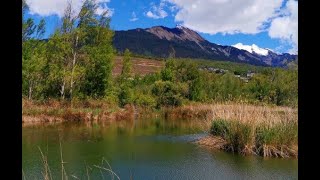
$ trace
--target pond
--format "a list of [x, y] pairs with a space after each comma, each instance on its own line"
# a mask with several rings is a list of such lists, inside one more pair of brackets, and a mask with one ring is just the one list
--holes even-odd
[[197, 145], [192, 142], [206, 135], [204, 129], [199, 120], [168, 120], [161, 118], [147, 118], [134, 121], [120, 121], [109, 123], [67, 123], [59, 124], [27, 126], [23, 127], [22, 135], [22, 163], [23, 173], [26, 179], [43, 179], [43, 174], [44, 164], [41, 159], [41, 155], [40, 151], [47, 157], [51, 175], [55, 179], [61, 179], [61, 151], [64, 164], [64, 168], [69, 179], [88, 179], [87, 176], [91, 179], [117, 179], [116, 176], [112, 177], [112, 173], [102, 168], [111, 168], [118, 175], [120, 179], [145, 179], [149, 180], [154, 179], [179, 179], [183, 180], [190, 179], [291, 179], [298, 179], [298, 163], [297, 159], [283, 159], [271, 158], [267, 159], [256, 156], [242, 156], [217, 150], [211, 150]]

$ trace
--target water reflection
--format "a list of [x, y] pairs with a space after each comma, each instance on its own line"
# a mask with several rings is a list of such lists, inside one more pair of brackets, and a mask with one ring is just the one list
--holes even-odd
[[[277, 159], [267, 160], [254, 156], [249, 156], [245, 157], [228, 153], [206, 149], [189, 143], [205, 135], [203, 127], [203, 122], [199, 121], [155, 118], [153, 119], [140, 119], [136, 121], [122, 121], [98, 123], [89, 122], [85, 123], [67, 123], [43, 126], [32, 126], [23, 128], [23, 169], [30, 179], [38, 179], [42, 176], [41, 171], [42, 166], [38, 146], [48, 155], [49, 165], [54, 175], [59, 176], [60, 168], [59, 138], [63, 145], [63, 156], [65, 161], [67, 161], [66, 169], [69, 174], [75, 174], [81, 179], [86, 179], [86, 165], [91, 167], [95, 164], [100, 164], [103, 158], [107, 159], [114, 169], [122, 179], [128, 179], [132, 177], [135, 179], [275, 179], [297, 179], [297, 160], [281, 160]], [[101, 179], [101, 172], [93, 168], [90, 172], [91, 179]], [[108, 173], [103, 173], [106, 178]]]

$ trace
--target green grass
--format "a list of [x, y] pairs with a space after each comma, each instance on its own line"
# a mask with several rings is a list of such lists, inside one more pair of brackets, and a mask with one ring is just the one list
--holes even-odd
[[281, 146], [284, 145], [290, 146], [294, 144], [297, 144], [298, 136], [298, 130], [297, 132], [298, 127], [297, 123], [295, 123], [291, 122], [286, 124], [282, 123], [277, 124], [272, 127], [269, 126], [265, 124], [258, 127], [257, 126], [256, 133], [256, 142], [258, 146], [265, 145]]
[[225, 150], [235, 152], [242, 154], [257, 154], [265, 157], [274, 156], [279, 157], [283, 157], [296, 156], [298, 151], [294, 149], [294, 146], [297, 146], [298, 140], [298, 127], [297, 122], [279, 122], [275, 124], [261, 123], [257, 125], [254, 123], [249, 123], [232, 120], [217, 119], [212, 121], [210, 132], [212, 135], [221, 137], [227, 142], [224, 148]]
[[220, 136], [227, 141], [227, 145], [226, 145], [225, 149], [232, 152], [237, 152], [241, 154], [245, 154], [250, 153], [252, 149], [247, 147], [252, 147], [254, 138], [253, 135], [253, 127], [246, 123], [241, 123], [237, 121], [228, 121], [221, 119], [217, 119], [212, 122], [211, 130], [211, 134], [216, 136]]
[[244, 74], [248, 71], [254, 71], [258, 73], [261, 73], [272, 70], [272, 69], [276, 69], [278, 68], [270, 67], [258, 66], [242, 63], [233, 62], [217, 60], [198, 59], [182, 58], [177, 58], [175, 59], [182, 62], [183, 61], [188, 62], [195, 63], [199, 66], [209, 66], [222, 69], [228, 70], [233, 73], [234, 72], [241, 72], [239, 73]]

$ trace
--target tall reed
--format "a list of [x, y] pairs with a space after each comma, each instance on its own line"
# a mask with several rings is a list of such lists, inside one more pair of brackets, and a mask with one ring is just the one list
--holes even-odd
[[[225, 103], [221, 104], [202, 105], [196, 106], [188, 106], [180, 108], [179, 111], [182, 112], [189, 110], [194, 113], [188, 113], [191, 114], [198, 114], [195, 112], [207, 112], [204, 122], [205, 126], [210, 130], [210, 134], [214, 136], [223, 138], [225, 142], [222, 148], [228, 151], [236, 152], [242, 154], [257, 154], [266, 157], [297, 157], [298, 153], [298, 113], [296, 108], [273, 106], [263, 106], [244, 104]], [[203, 140], [208, 142], [208, 137]]]
[[261, 123], [251, 123], [232, 120], [220, 119], [216, 119], [212, 121], [210, 133], [215, 136], [219, 136], [223, 138], [226, 142], [222, 148], [228, 151], [235, 152], [242, 154], [257, 154], [266, 157], [297, 157], [297, 145], [298, 129], [297, 123], [293, 121], [273, 123], [259, 122]]
[[[43, 153], [40, 147], [38, 147], [39, 151], [41, 155], [41, 161], [43, 165], [42, 178], [45, 180], [50, 180], [58, 178], [59, 177], [53, 177], [50, 169], [48, 160], [48, 156]], [[116, 179], [120, 180], [120, 178], [112, 169], [109, 163], [106, 159], [102, 158], [101, 165], [95, 165], [94, 163], [93, 167], [100, 170], [103, 180], [104, 178], [102, 171], [104, 171], [108, 173], [110, 173], [112, 180]], [[65, 169], [65, 165], [66, 163], [63, 159], [63, 155], [61, 141], [60, 142], [60, 151], [61, 171], [61, 180], [68, 180], [70, 176], [71, 177], [74, 179], [79, 179], [76, 175], [72, 174], [68, 174], [66, 170]], [[87, 180], [90, 180], [90, 176], [87, 164], [86, 166], [86, 170]], [[22, 171], [22, 178], [25, 180], [27, 179], [25, 174], [23, 170]], [[109, 166], [105, 166], [106, 163]]]

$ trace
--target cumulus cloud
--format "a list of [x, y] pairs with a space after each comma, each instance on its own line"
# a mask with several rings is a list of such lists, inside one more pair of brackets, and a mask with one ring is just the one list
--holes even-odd
[[168, 16], [167, 12], [164, 10], [165, 4], [166, 6], [165, 1], [161, 0], [159, 6], [157, 6], [153, 3], [151, 3], [151, 10], [149, 10], [146, 14], [146, 16], [151, 18], [156, 19], [164, 18]]
[[[64, 13], [65, 8], [67, 7], [68, 1], [69, 0], [26, 0], [27, 5], [28, 3], [30, 14], [36, 14], [41, 16], [45, 16], [56, 15], [60, 17], [62, 17]], [[98, 5], [99, 3], [99, 7], [97, 10], [97, 14], [101, 14], [103, 11], [107, 10], [109, 11], [108, 16], [112, 16], [112, 15], [114, 11], [113, 9], [108, 8], [107, 3], [111, 1], [109, 0], [97, 0]], [[72, 0], [72, 5], [75, 12], [76, 13], [78, 13], [84, 0]]]
[[270, 27], [268, 33], [271, 38], [277, 38], [282, 40], [282, 43], [291, 46], [291, 48], [288, 53], [296, 54], [298, 50], [298, 2], [293, 0], [289, 0], [286, 4], [285, 8], [282, 10], [280, 16], [273, 19], [270, 25]]
[[250, 34], [254, 34], [263, 31], [264, 23], [275, 16], [277, 11], [281, 6], [283, 0], [275, 0], [271, 1], [261, 0], [191, 0], [165, 0], [174, 5], [178, 6], [179, 10], [175, 16], [175, 21], [182, 22], [183, 25], [195, 30], [205, 33], [214, 34], [218, 33], [229, 34], [241, 33]]
[[131, 21], [133, 22], [138, 20], [137, 16], [136, 16], [135, 12], [132, 12], [132, 18], [128, 20]]
[[[270, 1], [262, 0], [163, 0], [160, 2], [165, 2], [169, 9], [176, 9], [175, 21], [181, 23], [182, 25], [197, 31], [214, 35], [218, 33], [227, 34], [234, 34], [238, 33], [249, 34], [256, 34], [262, 32], [267, 32], [270, 38], [276, 38], [281, 40], [281, 47], [291, 47], [288, 53], [297, 53], [298, 39], [298, 3], [294, 0], [274, 0]], [[281, 6], [285, 3], [284, 7]]]

